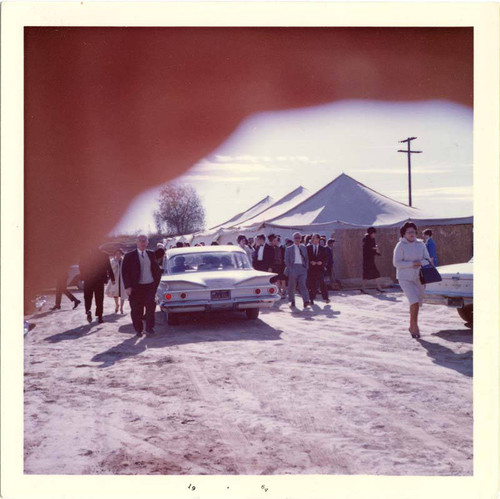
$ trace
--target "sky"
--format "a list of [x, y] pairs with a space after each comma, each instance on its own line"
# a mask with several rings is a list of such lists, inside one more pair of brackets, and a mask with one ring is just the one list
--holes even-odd
[[[206, 212], [206, 229], [221, 223], [255, 204], [267, 195], [277, 200], [300, 185], [314, 193], [343, 172], [371, 188], [398, 201], [408, 204], [408, 176], [407, 155], [396, 151], [407, 147], [397, 142], [410, 136], [418, 138], [412, 142], [412, 149], [424, 152], [412, 155], [412, 205], [440, 217], [456, 217], [472, 215], [473, 155], [473, 112], [470, 108], [446, 101], [404, 102], [395, 103], [356, 100], [339, 102], [307, 108], [255, 114], [246, 119], [223, 144], [196, 164], [183, 176], [175, 181], [192, 185], [198, 192]], [[152, 214], [157, 205], [160, 186], [143, 193], [132, 201], [127, 212], [112, 233], [155, 232], [155, 227]]]

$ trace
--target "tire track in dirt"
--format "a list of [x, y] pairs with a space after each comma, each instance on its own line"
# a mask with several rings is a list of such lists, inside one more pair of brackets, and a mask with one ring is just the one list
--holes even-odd
[[[253, 396], [259, 400], [265, 400], [263, 414], [269, 417], [277, 417], [284, 423], [310, 436], [315, 433], [334, 436], [331, 431], [332, 414], [327, 411], [316, 408], [313, 412], [306, 407], [298, 405], [293, 399], [289, 399], [287, 404], [279, 404], [272, 402], [273, 394], [269, 393], [262, 393], [262, 387], [254, 378], [249, 379], [243, 375], [238, 375], [237, 380], [239, 387], [251, 392]], [[374, 424], [378, 421], [383, 421], [385, 425], [385, 432], [400, 436], [400, 442], [425, 442], [428, 449], [430, 441], [434, 449], [459, 462], [463, 462], [465, 455], [472, 452], [468, 445], [461, 451], [450, 447], [450, 442], [430, 433], [418, 425], [418, 419], [408, 417], [402, 424], [399, 418], [394, 418], [388, 421], [384, 418], [382, 411], [378, 411], [375, 404], [374, 414], [370, 423]], [[311, 450], [310, 455], [313, 465], [332, 470], [331, 473], [357, 473], [353, 470], [356, 460], [344, 449], [336, 449], [334, 444], [325, 447], [324, 440]], [[357, 398], [367, 398], [370, 393], [390, 393], [391, 388], [367, 375], [357, 372], [353, 375], [344, 374], [342, 379], [348, 379], [352, 384], [357, 386], [356, 393]], [[447, 436], [458, 442], [469, 443], [467, 438], [462, 433], [451, 428], [441, 429]], [[395, 415], [402, 409], [398, 405], [387, 398], [384, 402], [384, 412], [388, 407]], [[303, 448], [310, 446], [311, 441], [299, 435], [295, 438]], [[355, 442], [359, 437], [359, 433], [343, 433], [343, 437]], [[425, 403], [418, 401], [417, 413], [425, 413]], [[455, 422], [457, 427], [461, 427], [463, 422], [459, 422], [451, 414], [449, 421]], [[369, 392], [359, 390], [360, 383]]]
[[[221, 405], [217, 392], [217, 388], [211, 384], [199, 366], [195, 358], [186, 356], [184, 360], [183, 366], [192, 384], [201, 398], [212, 406], [212, 415], [217, 415], [212, 418], [212, 422], [216, 422], [215, 428], [224, 443], [230, 451], [234, 466], [239, 474], [252, 474], [255, 467], [255, 458], [252, 451], [252, 445], [238, 426], [229, 420], [220, 409]], [[234, 456], [237, 449], [237, 457]]]
[[[287, 405], [274, 402], [272, 394], [263, 394], [260, 398], [257, 393], [262, 392], [262, 385], [256, 382], [256, 378], [249, 378], [238, 375], [234, 378], [240, 388], [251, 393], [254, 398], [259, 401], [262, 408], [261, 415], [271, 419], [278, 419], [281, 427], [288, 426], [294, 433], [294, 448], [308, 455], [312, 465], [321, 469], [333, 473], [346, 474], [350, 473], [351, 463], [355, 461], [350, 454], [327, 442], [322, 438], [315, 422], [315, 414], [304, 408], [299, 408], [291, 399]], [[316, 434], [313, 442], [299, 434], [297, 431], [311, 435]]]

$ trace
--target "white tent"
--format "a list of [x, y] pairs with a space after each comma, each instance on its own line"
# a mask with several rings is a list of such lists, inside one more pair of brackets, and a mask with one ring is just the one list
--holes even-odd
[[343, 173], [331, 182], [308, 198], [277, 217], [268, 220], [269, 224], [284, 226], [305, 226], [340, 221], [348, 224], [364, 226], [386, 225], [410, 218], [421, 218], [419, 210], [393, 200], [371, 189]]
[[362, 184], [346, 174], [342, 173], [330, 183], [288, 211], [266, 222], [266, 226], [304, 228], [310, 231], [330, 228], [357, 228], [373, 226], [380, 227], [388, 227], [398, 225], [406, 220], [411, 220], [442, 225], [465, 223], [472, 223], [472, 217], [452, 218], [438, 218], [417, 208], [411, 207], [387, 197]]
[[274, 204], [274, 200], [271, 196], [267, 196], [260, 201], [243, 212], [241, 212], [225, 222], [211, 228], [210, 230], [221, 228], [226, 228], [230, 227], [237, 226], [258, 215]]
[[204, 243], [205, 245], [209, 245], [213, 242], [218, 240], [220, 235], [222, 231], [222, 228], [214, 228], [216, 229], [211, 229], [193, 234], [191, 245], [194, 246], [195, 244]]
[[281, 198], [264, 211], [243, 223], [240, 227], [244, 229], [258, 225], [278, 217], [284, 213], [285, 213], [310, 196], [310, 192], [305, 188], [300, 186]]
[[305, 188], [300, 186], [281, 198], [264, 211], [248, 220], [239, 226], [226, 227], [222, 229], [219, 239], [220, 244], [226, 244], [230, 242], [236, 243], [237, 236], [241, 234], [248, 237], [253, 236], [258, 232], [266, 234], [271, 233], [265, 230], [265, 222], [282, 214], [308, 197], [311, 193]]
[[267, 196], [257, 203], [246, 210], [234, 216], [230, 219], [223, 223], [213, 227], [205, 231], [198, 232], [193, 234], [192, 237], [191, 245], [202, 243], [209, 245], [213, 242], [218, 241], [225, 228], [240, 224], [258, 215], [264, 211], [274, 203], [274, 198]]

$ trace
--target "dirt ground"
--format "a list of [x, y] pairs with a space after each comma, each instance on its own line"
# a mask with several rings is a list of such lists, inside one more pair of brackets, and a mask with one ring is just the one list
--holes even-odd
[[239, 313], [185, 317], [179, 326], [166, 326], [158, 311], [155, 337], [136, 338], [128, 315], [114, 314], [114, 301], [105, 298], [105, 324], [86, 323], [83, 302], [75, 311], [64, 296], [62, 311], [39, 313], [30, 319], [37, 326], [25, 336], [25, 474], [315, 474], [472, 475], [472, 335], [454, 309], [426, 304], [421, 313], [421, 340], [412, 340], [408, 331], [408, 306], [401, 292], [366, 295], [354, 291], [332, 292], [329, 306], [319, 300], [311, 311], [292, 310], [284, 301], [251, 322]]

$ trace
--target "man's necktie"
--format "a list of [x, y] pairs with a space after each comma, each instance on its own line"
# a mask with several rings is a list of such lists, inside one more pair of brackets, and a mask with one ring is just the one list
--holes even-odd
[[143, 259], [144, 257], [144, 253], [142, 250], [141, 255]]

